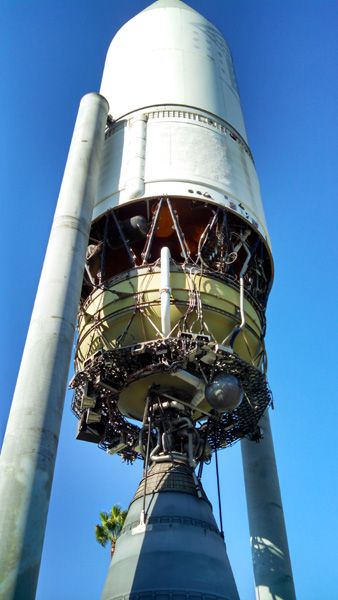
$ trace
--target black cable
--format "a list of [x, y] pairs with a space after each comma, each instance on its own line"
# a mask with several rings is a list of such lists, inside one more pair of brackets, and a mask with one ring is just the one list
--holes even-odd
[[223, 523], [222, 516], [222, 511], [221, 500], [220, 489], [219, 474], [218, 461], [217, 446], [215, 446], [215, 455], [216, 473], [217, 483], [218, 501], [219, 509], [220, 531], [222, 538], [224, 539]]
[[199, 480], [201, 479], [203, 470], [204, 462], [204, 456], [207, 444], [208, 438], [208, 434], [210, 426], [210, 416], [207, 421], [205, 433], [205, 436], [203, 445], [203, 449], [201, 455], [201, 461], [199, 465], [198, 474], [197, 476]]
[[144, 469], [145, 470], [144, 485], [143, 502], [143, 506], [142, 510], [145, 519], [145, 514], [146, 494], [147, 482], [148, 472], [149, 458], [150, 448], [151, 426], [151, 413], [149, 417], [148, 434], [146, 453]]

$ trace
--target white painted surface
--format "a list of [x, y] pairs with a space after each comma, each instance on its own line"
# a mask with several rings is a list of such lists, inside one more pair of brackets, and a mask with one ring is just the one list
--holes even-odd
[[126, 168], [126, 198], [131, 199], [137, 198], [144, 195], [145, 164], [146, 148], [146, 138], [147, 128], [146, 130], [147, 115], [139, 114], [132, 118], [129, 122], [128, 149], [127, 159], [128, 161]]
[[245, 141], [220, 119], [214, 118], [202, 111], [184, 110], [180, 107], [169, 105], [165, 107], [153, 107], [148, 111], [134, 112], [129, 119], [124, 119], [115, 125], [111, 134], [105, 142], [97, 200], [93, 215], [94, 219], [108, 210], [137, 198], [155, 197], [163, 195], [201, 198], [203, 196], [213, 202], [229, 208], [254, 225], [268, 241], [268, 235], [257, 175], [250, 151]]
[[219, 116], [228, 122], [246, 139], [246, 134], [230, 51], [222, 35], [217, 28], [201, 15], [182, 2], [155, 2], [155, 3], [126, 23], [117, 33], [112, 41], [107, 55], [100, 92], [108, 99], [112, 116], [115, 120], [133, 111], [158, 104], [175, 104], [199, 108]]
[[245, 219], [259, 231], [265, 240], [269, 241], [257, 175], [247, 140], [235, 76], [230, 51], [222, 35], [213, 24], [180, 0], [158, 0], [125, 24], [116, 34], [108, 51], [102, 79], [101, 92], [108, 100], [115, 123], [105, 143], [103, 164], [94, 216], [94, 220], [108, 210], [135, 199], [167, 195], [191, 198], [204, 196], [212, 202], [225, 206]]

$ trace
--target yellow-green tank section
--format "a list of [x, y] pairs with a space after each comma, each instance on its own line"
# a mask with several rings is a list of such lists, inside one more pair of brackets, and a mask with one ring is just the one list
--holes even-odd
[[[78, 371], [82, 369], [86, 360], [99, 351], [135, 345], [161, 338], [160, 272], [158, 267], [147, 267], [133, 270], [111, 281], [105, 290], [97, 289], [88, 298], [82, 308], [79, 318], [79, 334], [76, 358], [76, 364]], [[209, 336], [212, 341], [227, 347], [234, 328], [240, 323], [240, 297], [239, 290], [229, 284], [189, 269], [177, 269], [170, 272], [171, 295], [170, 306], [171, 336], [176, 336], [182, 331]], [[245, 297], [244, 302], [245, 324], [235, 339], [233, 351], [242, 359], [255, 367], [259, 367], [264, 351], [261, 320], [258, 312]], [[148, 390], [154, 383], [171, 388], [188, 391], [189, 386], [183, 381], [167, 374], [157, 373], [135, 382], [120, 395], [119, 407], [124, 414], [138, 419], [142, 418], [144, 404]], [[199, 406], [205, 410], [210, 409], [204, 400]]]
[[[136, 349], [155, 341], [177, 338], [183, 334], [205, 336], [207, 341], [237, 356], [251, 367], [262, 370], [265, 360], [264, 342], [265, 324], [264, 310], [271, 279], [270, 254], [258, 231], [228, 211], [209, 202], [164, 197], [135, 203], [107, 213], [101, 220], [93, 224], [86, 266], [82, 301], [78, 321], [78, 339], [75, 364], [76, 372], [85, 371], [91, 359], [99, 353], [126, 348]], [[156, 385], [186, 398], [193, 397], [196, 392], [182, 377], [175, 375], [175, 365], [171, 365], [170, 373], [158, 370], [149, 374], [135, 367], [132, 379], [118, 393], [118, 408], [124, 415], [142, 420], [147, 395], [151, 386]], [[161, 324], [161, 250], [165, 246], [170, 253], [169, 276], [170, 302], [170, 331], [164, 335]], [[198, 406], [204, 410], [211, 410], [205, 400], [199, 399]], [[203, 376], [203, 363], [198, 365], [199, 377]]]

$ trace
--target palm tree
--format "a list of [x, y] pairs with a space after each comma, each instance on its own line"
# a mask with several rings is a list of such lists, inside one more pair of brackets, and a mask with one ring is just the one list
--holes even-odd
[[115, 549], [116, 542], [121, 533], [128, 511], [123, 511], [119, 505], [114, 505], [109, 513], [105, 512], [100, 512], [100, 516], [101, 524], [97, 524], [95, 529], [96, 539], [99, 544], [105, 547], [109, 541], [111, 544], [111, 557], [113, 556]]

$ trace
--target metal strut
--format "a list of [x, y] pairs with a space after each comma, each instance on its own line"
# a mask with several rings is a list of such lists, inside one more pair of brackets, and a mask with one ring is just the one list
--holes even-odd
[[142, 258], [143, 260], [142, 265], [146, 264], [149, 254], [150, 249], [154, 236], [159, 216], [160, 211], [163, 203], [163, 198], [161, 198], [157, 206], [155, 214], [153, 218], [149, 233], [148, 233], [147, 237], [147, 241], [144, 252], [142, 254]]
[[115, 211], [112, 211], [112, 215], [117, 229], [126, 251], [128, 255], [128, 257], [132, 266], [135, 266], [135, 260], [136, 258], [134, 254], [131, 250], [123, 233], [122, 229], [114, 212]]
[[185, 262], [189, 262], [190, 253], [189, 249], [185, 241], [185, 239], [182, 231], [179, 225], [179, 222], [176, 215], [169, 198], [166, 198], [166, 202], [172, 219], [177, 236], [180, 244], [182, 253], [182, 257], [184, 258]]

